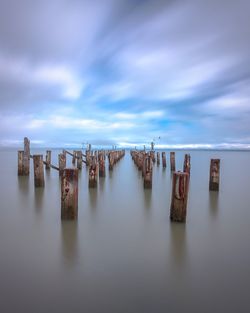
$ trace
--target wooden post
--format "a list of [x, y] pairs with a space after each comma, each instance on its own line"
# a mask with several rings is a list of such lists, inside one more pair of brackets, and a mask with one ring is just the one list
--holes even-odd
[[170, 160], [171, 168], [171, 172], [174, 172], [176, 167], [175, 166], [175, 152], [170, 152]]
[[185, 154], [184, 160], [183, 171], [184, 172], [188, 173], [190, 176], [190, 170], [191, 166], [190, 159], [191, 159], [190, 154]]
[[24, 150], [23, 165], [24, 169], [23, 171], [23, 175], [24, 175], [28, 176], [30, 171], [30, 142], [28, 138], [26, 136], [24, 139]]
[[114, 161], [113, 157], [113, 153], [111, 151], [108, 156], [109, 162], [109, 170], [113, 170]]
[[23, 176], [24, 174], [24, 168], [23, 164], [24, 156], [24, 151], [18, 151], [18, 176]]
[[63, 172], [66, 167], [66, 154], [62, 153], [61, 152], [58, 156], [59, 170], [59, 175], [62, 176]]
[[160, 164], [160, 152], [157, 152], [157, 166], [161, 165]]
[[86, 150], [86, 166], [89, 166], [90, 164], [90, 150]]
[[144, 162], [145, 162], [145, 166], [144, 181], [144, 188], [147, 189], [151, 189], [152, 187], [152, 161], [150, 156], [146, 156]]
[[61, 178], [61, 219], [77, 219], [78, 215], [78, 169], [70, 169], [66, 168], [65, 170], [64, 168]]
[[154, 142], [151, 142], [151, 151], [154, 151], [154, 144], [155, 146]]
[[44, 172], [43, 159], [43, 155], [33, 155], [33, 159], [34, 173], [34, 181], [35, 187], [44, 187]]
[[150, 155], [151, 159], [153, 162], [154, 164], [155, 162], [155, 155], [154, 151], [150, 151]]
[[77, 167], [80, 171], [82, 168], [82, 151], [78, 151], [76, 152], [77, 162]]
[[214, 191], [218, 191], [219, 189], [220, 171], [220, 159], [211, 159], [210, 166], [210, 175], [209, 186], [209, 190]]
[[89, 188], [96, 188], [97, 186], [97, 165], [96, 158], [94, 157], [92, 157], [91, 166], [90, 164], [89, 173]]
[[164, 152], [162, 152], [162, 164], [163, 168], [166, 168], [166, 153]]
[[74, 149], [72, 159], [72, 164], [75, 165], [76, 156], [76, 152]]
[[51, 161], [51, 152], [52, 151], [48, 150], [46, 152], [46, 169], [50, 169]]
[[188, 173], [178, 172], [174, 172], [173, 174], [172, 191], [172, 196], [170, 212], [170, 219], [175, 222], [185, 222], [186, 220], [187, 198], [188, 200], [189, 179], [189, 175]]
[[105, 162], [104, 155], [102, 154], [100, 154], [99, 159], [99, 177], [105, 177]]

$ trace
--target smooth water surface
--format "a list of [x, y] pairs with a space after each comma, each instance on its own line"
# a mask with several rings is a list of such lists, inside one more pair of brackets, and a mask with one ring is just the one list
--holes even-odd
[[[126, 155], [105, 178], [99, 179], [98, 189], [88, 190], [87, 170], [84, 166], [79, 176], [79, 212], [77, 221], [62, 222], [60, 218], [60, 182], [57, 171], [53, 170], [45, 172], [45, 188], [34, 189], [32, 167], [30, 177], [17, 177], [17, 152], [13, 150], [0, 150], [1, 173], [0, 206], [0, 312], [47, 312], [121, 313], [212, 312], [248, 312], [250, 307], [249, 299], [250, 289], [250, 177], [250, 152], [191, 151], [191, 177], [186, 224], [171, 223], [169, 219], [171, 188], [171, 175], [169, 169], [169, 152], [167, 152], [167, 169], [163, 170], [161, 166], [154, 166], [152, 191], [143, 189], [143, 181], [127, 150]], [[221, 158], [221, 179], [219, 192], [208, 192], [208, 182], [210, 158]], [[177, 169], [181, 170], [185, 151], [176, 151]], [[57, 155], [60, 151], [52, 150], [53, 163], [57, 165]], [[72, 159], [67, 155], [69, 166]], [[46, 153], [37, 150], [31, 153]]]

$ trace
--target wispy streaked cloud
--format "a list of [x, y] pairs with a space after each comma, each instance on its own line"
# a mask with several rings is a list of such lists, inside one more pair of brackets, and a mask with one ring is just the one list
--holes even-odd
[[147, 144], [155, 138], [160, 138], [157, 143], [161, 147], [211, 148], [248, 147], [250, 142], [250, 43], [249, 38], [250, 16], [250, 5], [248, 0], [231, 1], [221, 0], [202, 1], [198, 0], [183, 1], [161, 0], [134, 1], [130, 0], [79, 0], [75, 1], [45, 0], [32, 1], [4, 0], [0, 2], [0, 142], [5, 145], [19, 144], [20, 137], [29, 136], [36, 144], [65, 145], [76, 145], [86, 141], [104, 144], [112, 144], [119, 143], [125, 146], [130, 146]]

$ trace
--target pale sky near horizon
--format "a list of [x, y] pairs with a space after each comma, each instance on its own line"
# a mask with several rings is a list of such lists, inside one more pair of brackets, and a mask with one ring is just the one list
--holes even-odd
[[76, 146], [84, 142], [90, 142], [94, 145], [120, 145], [125, 147], [148, 144], [154, 139], [159, 147], [250, 147], [250, 0], [186, 0], [52, 0], [0, 0], [0, 146], [19, 146], [25, 136], [30, 137], [32, 145], [51, 146]]

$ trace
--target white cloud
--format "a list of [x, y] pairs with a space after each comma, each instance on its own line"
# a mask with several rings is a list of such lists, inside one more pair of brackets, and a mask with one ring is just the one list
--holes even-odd
[[138, 120], [139, 123], [141, 119], [142, 119], [146, 120], [158, 118], [162, 118], [165, 114], [166, 113], [162, 110], [158, 110], [154, 111], [146, 111], [139, 113], [132, 113], [120, 112], [113, 114], [113, 118], [123, 120]]
[[38, 85], [50, 87], [60, 87], [60, 94], [57, 96], [61, 96], [67, 99], [74, 100], [79, 98], [85, 86], [84, 82], [70, 67], [63, 64], [43, 64], [33, 65], [29, 64], [24, 60], [16, 58], [4, 57], [0, 54], [0, 76], [2, 76], [9, 79], [10, 83], [17, 83], [15, 82], [24, 83], [28, 83], [32, 85]]

